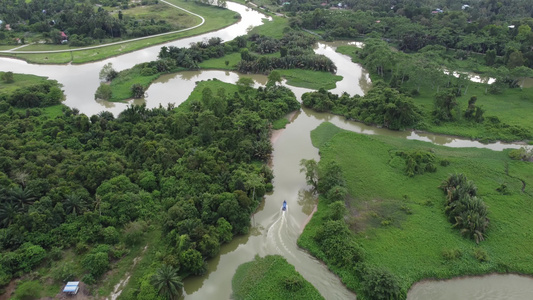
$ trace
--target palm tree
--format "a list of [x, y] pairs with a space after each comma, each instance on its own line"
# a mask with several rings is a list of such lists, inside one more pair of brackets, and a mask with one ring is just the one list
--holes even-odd
[[178, 270], [169, 265], [164, 265], [158, 269], [151, 279], [151, 283], [155, 288], [158, 292], [158, 294], [166, 298], [171, 300], [179, 298], [182, 292], [183, 284], [181, 280], [181, 277], [177, 275]]
[[80, 214], [84, 210], [86, 206], [84, 201], [82, 197], [79, 195], [73, 193], [69, 195], [64, 199], [64, 204], [65, 212], [68, 214], [74, 213], [72, 214], [76, 215]]
[[11, 225], [15, 218], [21, 211], [21, 209], [15, 202], [11, 201], [7, 201], [0, 203], [0, 226], [5, 227], [9, 227], [7, 226]]
[[23, 188], [20, 186], [16, 186], [18, 187], [12, 188], [9, 191], [9, 196], [12, 201], [20, 208], [24, 208], [29, 205], [33, 204], [33, 203], [36, 199], [36, 198], [33, 194], [32, 190], [28, 188]]

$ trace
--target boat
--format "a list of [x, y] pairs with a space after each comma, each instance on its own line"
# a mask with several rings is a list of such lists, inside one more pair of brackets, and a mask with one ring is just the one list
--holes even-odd
[[287, 209], [287, 203], [284, 199], [282, 207], [282, 211], [286, 211]]

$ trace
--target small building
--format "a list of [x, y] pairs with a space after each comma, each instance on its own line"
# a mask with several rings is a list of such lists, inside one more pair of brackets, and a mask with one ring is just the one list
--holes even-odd
[[462, 10], [464, 10], [468, 8], [470, 8], [470, 6], [466, 4], [462, 5]]
[[77, 294], [79, 290], [79, 281], [74, 281], [76, 282], [67, 282], [66, 286], [64, 287], [63, 292], [68, 294], [73, 295]]

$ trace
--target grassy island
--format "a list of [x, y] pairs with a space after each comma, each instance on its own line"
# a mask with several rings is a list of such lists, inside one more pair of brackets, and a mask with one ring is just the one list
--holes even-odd
[[256, 256], [255, 260], [241, 265], [237, 269], [232, 281], [233, 295], [233, 299], [237, 300], [252, 299], [260, 300], [273, 299], [303, 299], [307, 300], [314, 299], [324, 299], [314, 287], [308, 282], [295, 270], [294, 266], [290, 265], [283, 257], [277, 255], [262, 257]]

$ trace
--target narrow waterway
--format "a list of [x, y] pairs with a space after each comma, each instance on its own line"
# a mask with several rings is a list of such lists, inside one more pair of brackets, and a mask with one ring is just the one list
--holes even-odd
[[[205, 275], [186, 279], [184, 288], [186, 299], [229, 299], [231, 295], [231, 279], [238, 265], [252, 260], [255, 255], [281, 254], [309, 281], [315, 286], [326, 299], [355, 299], [356, 295], [347, 290], [336, 276], [329, 271], [326, 266], [297, 247], [296, 241], [316, 204], [316, 198], [310, 193], [299, 165], [301, 159], [319, 159], [318, 150], [312, 146], [309, 132], [326, 120], [342, 128], [365, 134], [375, 134], [421, 140], [452, 147], [481, 147], [496, 150], [507, 148], [517, 148], [522, 145], [497, 143], [485, 145], [478, 142], [451, 137], [424, 133], [391, 131], [348, 121], [341, 117], [303, 109], [294, 115], [292, 121], [284, 130], [275, 133], [273, 140], [273, 154], [271, 164], [275, 176], [273, 193], [266, 196], [265, 200], [252, 218], [252, 226], [248, 235], [237, 237], [231, 242], [222, 246], [220, 255], [208, 261], [208, 271]], [[118, 114], [126, 107], [126, 103], [112, 103], [94, 100], [93, 95], [99, 83], [98, 74], [104, 64], [111, 62], [117, 70], [129, 68], [138, 63], [155, 59], [162, 44], [98, 62], [81, 65], [33, 65], [14, 59], [0, 58], [0, 70], [47, 76], [62, 83], [67, 97], [65, 104], [89, 116], [105, 110]], [[414, 285], [407, 299], [491, 299], [483, 295], [504, 295], [506, 299], [527, 299], [520, 295], [532, 295], [533, 279], [512, 275], [498, 275], [474, 278], [465, 278], [437, 282], [427, 281]], [[190, 71], [162, 76], [149, 88], [145, 99], [135, 100], [136, 105], [145, 102], [149, 108], [173, 103], [177, 106], [184, 101], [195, 87], [195, 82], [216, 78], [224, 82], [235, 83], [241, 75], [235, 72], [221, 71]], [[331, 92], [340, 94], [346, 92], [351, 95], [362, 94], [372, 86], [368, 74], [358, 65], [351, 62], [349, 57], [334, 52], [335, 44], [319, 43], [314, 50], [331, 58], [338, 67], [337, 74], [344, 77]], [[241, 5], [228, 2], [228, 8], [241, 14], [242, 19], [239, 23], [218, 31], [165, 44], [181, 47], [216, 36], [228, 40], [245, 33], [251, 27], [260, 25], [264, 16]], [[266, 77], [261, 75], [245, 76], [253, 78], [258, 86], [266, 83]], [[298, 98], [309, 89], [290, 87]], [[288, 210], [284, 214], [280, 210], [282, 200], [288, 201]], [[513, 292], [506, 292], [502, 284], [513, 285]], [[476, 298], [470, 295], [482, 295]]]

